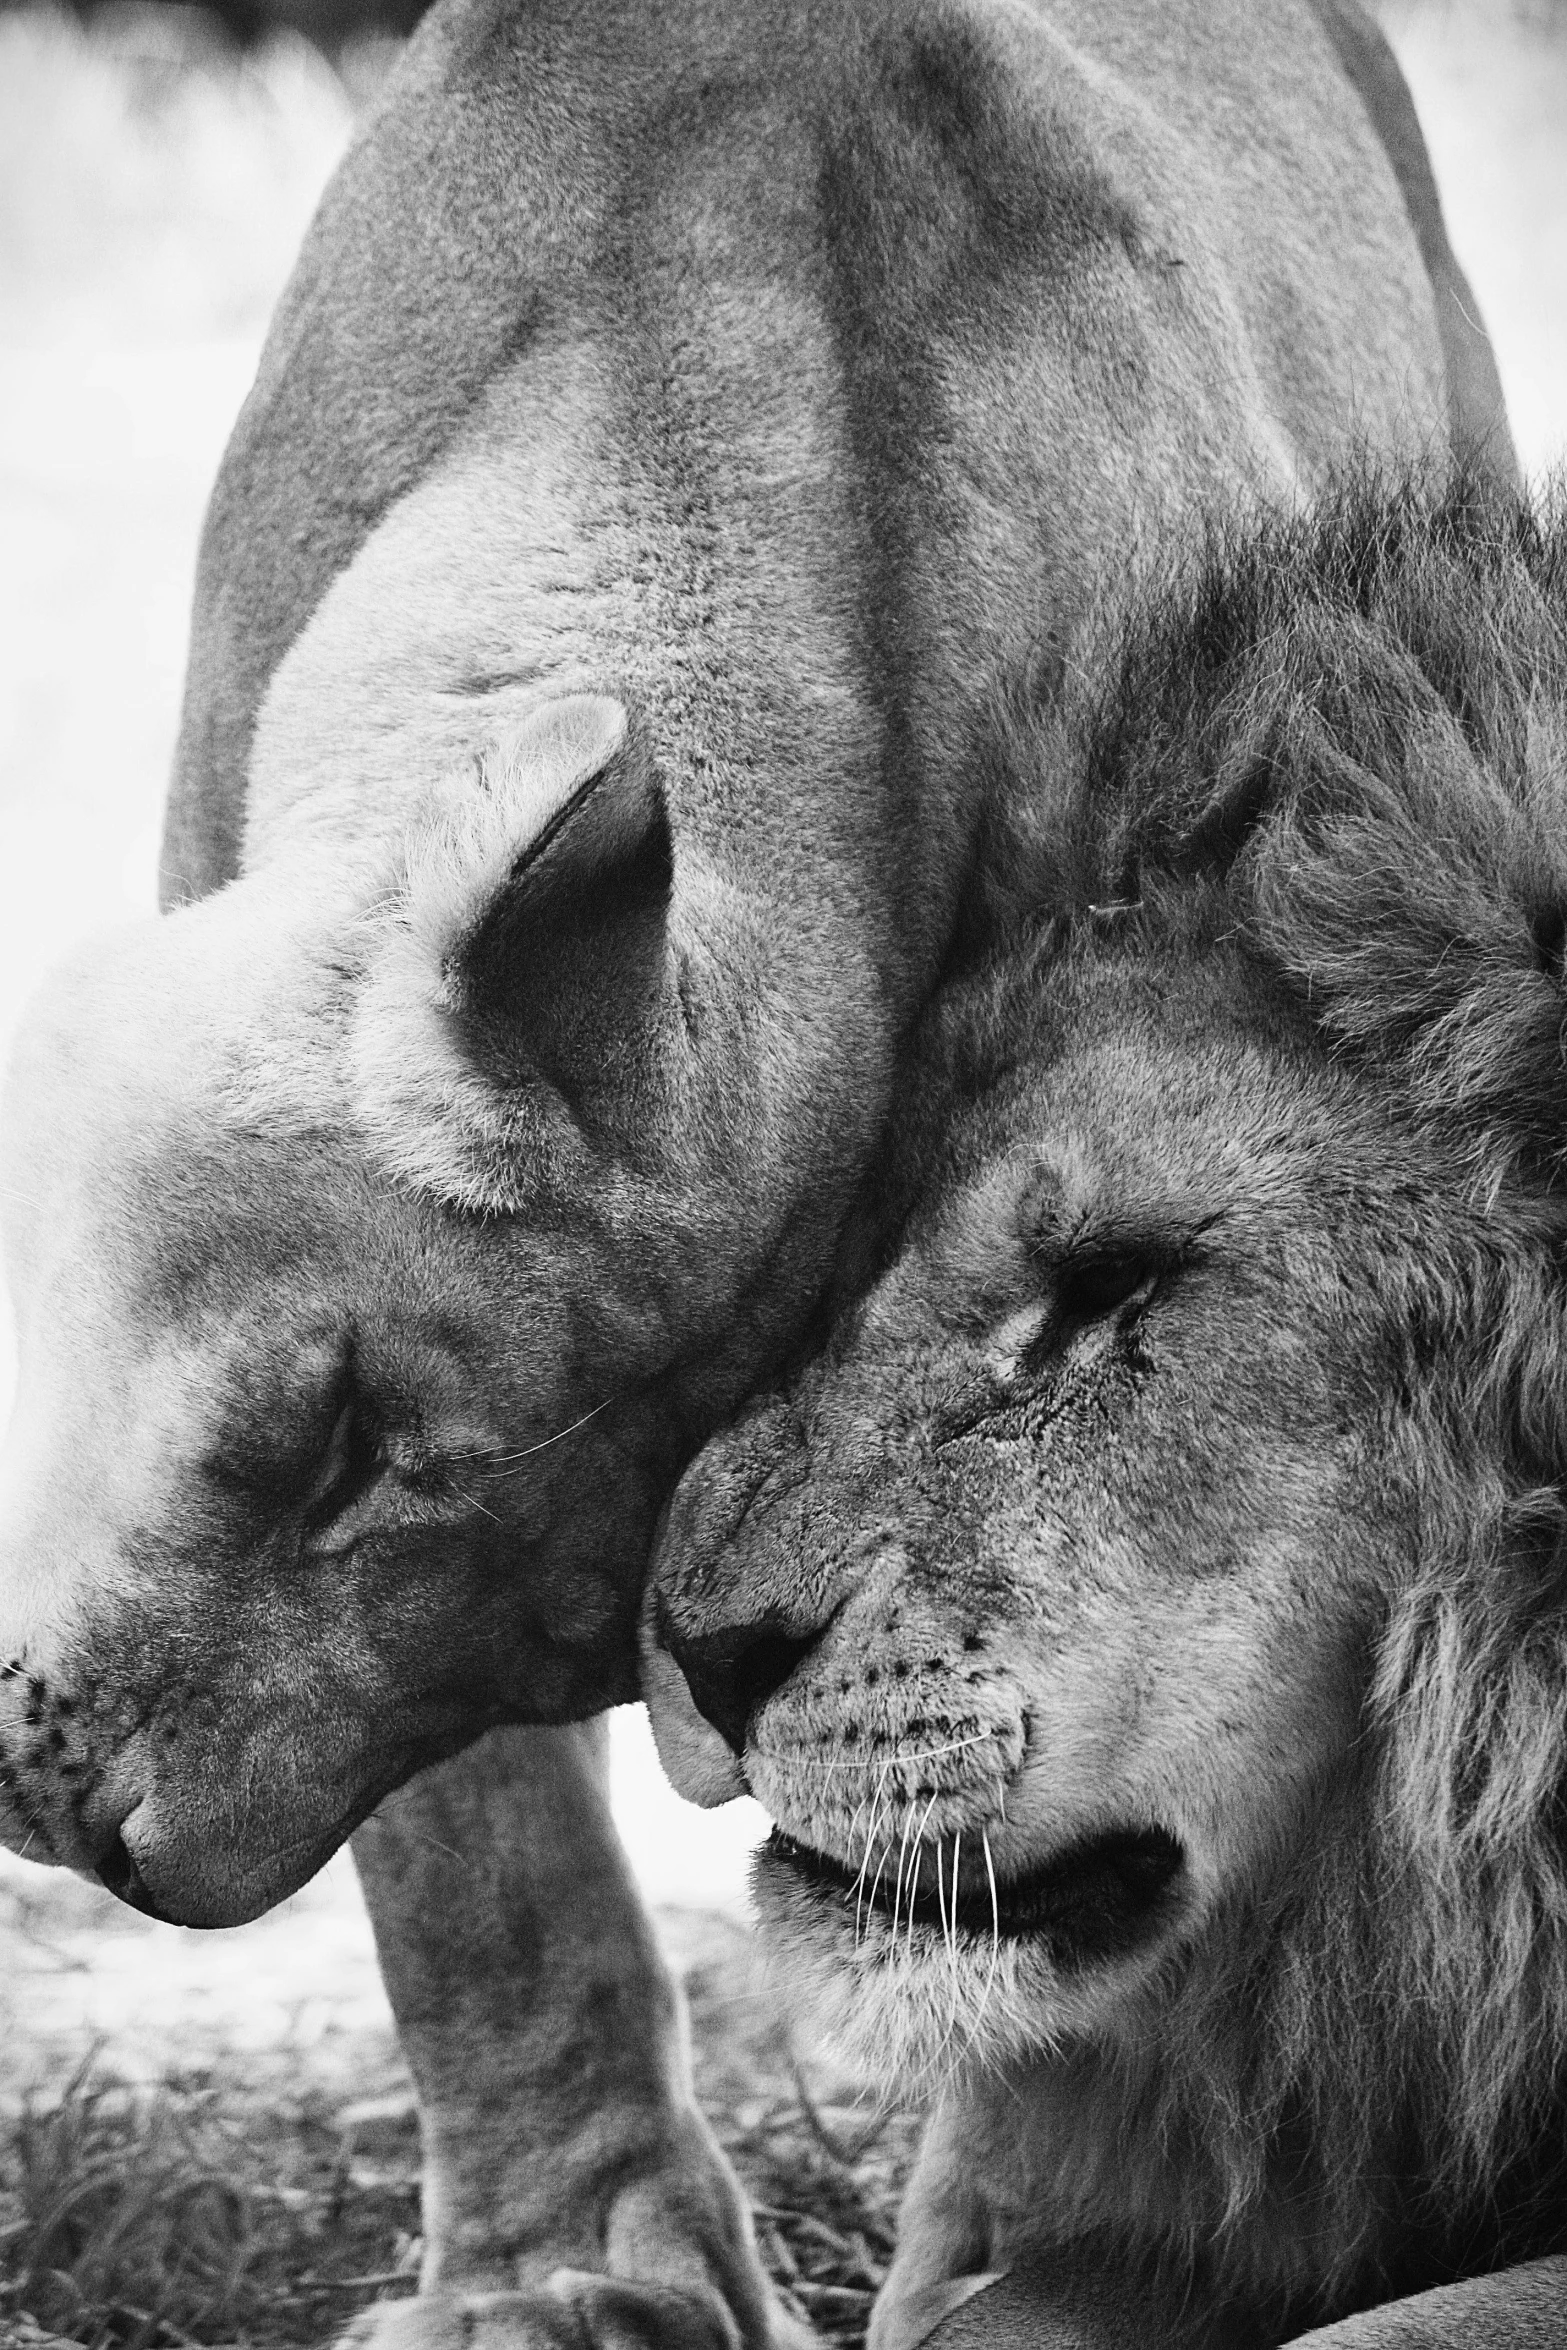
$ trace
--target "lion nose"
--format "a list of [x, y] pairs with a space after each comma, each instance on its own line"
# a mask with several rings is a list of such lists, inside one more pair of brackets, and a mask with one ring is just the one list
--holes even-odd
[[821, 1626], [802, 1634], [775, 1617], [698, 1634], [682, 1632], [662, 1597], [657, 1604], [658, 1638], [680, 1666], [697, 1709], [720, 1733], [737, 1756], [743, 1754], [749, 1724], [754, 1714], [783, 1684], [820, 1638]]

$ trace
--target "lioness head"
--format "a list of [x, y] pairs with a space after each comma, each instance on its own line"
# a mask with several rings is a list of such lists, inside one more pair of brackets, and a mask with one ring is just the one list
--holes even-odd
[[[1321, 523], [1277, 526], [1132, 623], [1100, 698], [1039, 729], [998, 883], [999, 943], [944, 992], [909, 1065], [902, 1119], [865, 1220], [881, 1266], [820, 1361], [697, 1457], [672, 1505], [651, 1612], [665, 1756], [696, 1793], [723, 1792], [722, 1740], [778, 1824], [756, 1874], [761, 1911], [830, 2022], [885, 2076], [957, 2061], [1108, 2066], [1054, 2152], [1067, 2202], [1185, 2200], [1186, 2242], [1233, 2232], [1266, 2181], [1310, 2221], [1280, 2233], [1321, 2273], [1350, 2261], [1378, 2214], [1461, 2180], [1482, 2212], [1509, 2159], [1534, 2160], [1567, 2078], [1567, 1503], [1567, 1067], [1567, 530], [1356, 492]], [[709, 1731], [692, 1722], [659, 1655], [674, 1658]], [[1128, 2185], [1161, 2159], [1182, 2184]]]
[[734, 1305], [750, 1274], [724, 1190], [692, 1134], [724, 1158], [712, 1091], [741, 1119], [751, 1106], [722, 958], [738, 954], [735, 912], [689, 868], [677, 883], [663, 797], [617, 700], [579, 695], [543, 705], [474, 770], [438, 783], [407, 833], [323, 878], [324, 847], [91, 949], [46, 990], [23, 1032], [5, 1095], [0, 1203], [21, 1342], [18, 1405], [0, 1464], [0, 1835], [34, 1857], [95, 1870], [124, 1897], [187, 1923], [232, 1923], [301, 1883], [391, 1785], [501, 1719], [569, 1719], [635, 1692], [635, 1616], [654, 1517], [686, 1450], [745, 1387], [745, 1357], [779, 1301]]

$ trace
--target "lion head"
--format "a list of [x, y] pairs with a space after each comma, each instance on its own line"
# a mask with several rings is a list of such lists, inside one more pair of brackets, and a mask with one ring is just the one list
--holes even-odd
[[756, 1873], [762, 1916], [830, 2024], [889, 2080], [956, 2075], [969, 2146], [948, 2181], [984, 2170], [986, 2212], [968, 2254], [983, 2269], [1027, 2239], [1093, 2229], [1208, 2274], [1214, 2294], [1297, 2322], [1557, 2238], [1567, 2099], [1567, 992], [1567, 527], [1471, 500], [1356, 488], [1323, 516], [1222, 545], [1123, 625], [1099, 687], [1027, 725], [995, 867], [989, 947], [947, 984], [909, 1059], [900, 1121], [860, 1223], [859, 1295], [821, 1358], [699, 1455], [672, 1505], [651, 1612], [664, 1751], [694, 1793], [721, 1794], [738, 1767], [778, 1824]]

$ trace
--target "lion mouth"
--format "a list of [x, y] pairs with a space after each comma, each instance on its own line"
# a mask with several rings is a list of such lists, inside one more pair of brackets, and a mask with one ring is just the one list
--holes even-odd
[[1077, 1966], [1122, 1955], [1146, 1940], [1168, 1916], [1185, 1856], [1177, 1840], [1162, 1829], [1115, 1830], [1072, 1846], [1039, 1871], [980, 1884], [965, 1881], [939, 1892], [924, 1870], [904, 1873], [900, 1883], [846, 1866], [775, 1829], [762, 1849], [760, 1868], [781, 1875], [809, 1900], [848, 1911], [858, 1927], [871, 1912], [901, 1926], [923, 1926], [942, 1938], [961, 1936], [989, 1946], [994, 1938], [1047, 1940], [1058, 1963]]

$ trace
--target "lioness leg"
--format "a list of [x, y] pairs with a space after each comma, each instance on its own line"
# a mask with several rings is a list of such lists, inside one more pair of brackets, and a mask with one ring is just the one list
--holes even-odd
[[425, 2252], [420, 2302], [375, 2313], [372, 2328], [403, 2345], [493, 2333], [511, 2343], [595, 2342], [762, 2346], [774, 2339], [770, 2298], [738, 2187], [692, 2098], [679, 1995], [661, 1960], [608, 1813], [604, 1726], [498, 1731], [389, 1798], [352, 1840], [389, 1994], [418, 2091], [423, 2128]]

